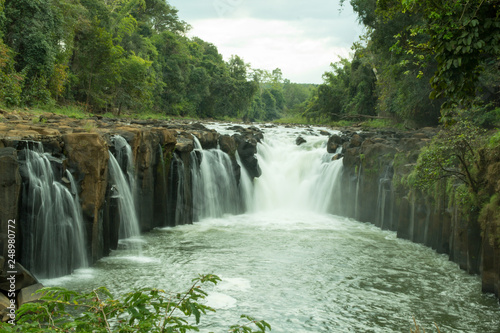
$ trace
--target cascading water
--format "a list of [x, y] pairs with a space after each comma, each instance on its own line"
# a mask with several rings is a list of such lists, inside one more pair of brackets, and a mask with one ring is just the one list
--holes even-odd
[[134, 169], [133, 156], [132, 150], [130, 144], [122, 136], [116, 135], [112, 137], [115, 150], [115, 157], [118, 163], [124, 174], [125, 178], [129, 186], [135, 203], [136, 201], [135, 197], [137, 193], [136, 186], [136, 182]]
[[187, 220], [186, 213], [186, 200], [185, 187], [186, 169], [182, 160], [174, 152], [172, 158], [168, 180], [167, 213], [171, 226], [183, 225]]
[[[262, 176], [255, 180], [255, 190], [251, 203], [253, 211], [261, 211], [281, 209], [288, 210], [307, 210], [320, 213], [336, 213], [335, 204], [338, 200], [339, 192], [337, 179], [341, 175], [342, 165], [342, 159], [332, 161], [334, 154], [326, 153], [326, 137], [312, 135], [306, 132], [289, 129], [288, 131], [281, 130], [265, 137], [264, 141], [258, 145], [258, 151], [257, 155], [262, 172]], [[300, 135], [308, 139], [299, 146], [295, 144], [295, 138]]]
[[119, 235], [122, 245], [126, 239], [133, 250], [140, 251], [141, 247], [138, 241], [140, 234], [140, 229], [135, 206], [133, 191], [135, 187], [134, 176], [132, 165], [131, 149], [124, 139], [116, 135], [112, 140], [119, 146], [116, 147], [117, 155], [124, 164], [126, 171], [124, 172], [120, 164], [113, 154], [109, 151], [109, 169], [110, 179], [112, 184], [111, 189], [113, 198], [118, 200], [118, 204], [120, 217]]
[[225, 214], [234, 214], [239, 211], [240, 193], [233, 171], [233, 165], [229, 156], [224, 152], [219, 149], [212, 149], [204, 150], [201, 145], [198, 139], [194, 135], [195, 148], [191, 154], [193, 193], [193, 205], [194, 209], [193, 216], [194, 221], [198, 221], [204, 218], [215, 218], [223, 216]]
[[237, 162], [240, 167], [240, 172], [241, 172], [239, 185], [241, 198], [242, 210], [245, 211], [249, 211], [250, 208], [253, 207], [253, 195], [254, 187], [250, 177], [247, 171], [243, 165], [240, 158], [239, 154], [236, 150], [235, 157]]
[[[34, 149], [25, 148], [21, 155], [21, 172], [25, 181], [23, 185], [23, 205], [26, 215], [21, 218], [24, 245], [21, 262], [35, 275], [39, 278], [50, 278], [70, 274], [74, 269], [88, 265], [85, 243], [85, 232], [78, 194], [75, 182], [70, 172], [66, 170], [65, 174], [67, 178], [62, 178], [62, 161], [58, 160], [43, 152], [43, 146], [39, 143], [26, 143]], [[62, 180], [69, 184], [70, 189], [63, 185]]]
[[[386, 221], [386, 208], [388, 210], [391, 208], [386, 206], [387, 202], [392, 203], [391, 196], [392, 190], [391, 188], [392, 180], [392, 175], [389, 175], [389, 166], [385, 172], [384, 176], [379, 179], [378, 190], [377, 204], [377, 208], [376, 225], [383, 229], [386, 227], [385, 223], [392, 224], [392, 221]], [[388, 215], [392, 218], [391, 214]]]

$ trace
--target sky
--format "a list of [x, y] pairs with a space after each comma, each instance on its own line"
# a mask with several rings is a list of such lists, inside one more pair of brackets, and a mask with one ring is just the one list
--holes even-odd
[[339, 57], [350, 57], [352, 44], [358, 40], [363, 31], [348, 1], [346, 0], [341, 12], [338, 0], [181, 0], [166, 0], [179, 10], [178, 16], [193, 27], [187, 35], [191, 37], [196, 36], [216, 46], [226, 61], [233, 55], [238, 55], [253, 68], [270, 70], [281, 68], [283, 77], [298, 83], [323, 83], [322, 74], [330, 69], [330, 64], [339, 60]]

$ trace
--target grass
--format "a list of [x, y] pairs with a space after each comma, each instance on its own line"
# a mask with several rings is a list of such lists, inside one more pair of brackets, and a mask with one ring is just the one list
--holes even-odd
[[365, 121], [360, 124], [362, 128], [362, 129], [366, 130], [371, 129], [395, 128], [399, 128], [402, 124], [397, 124], [393, 121], [389, 119], [371, 119], [366, 121]]
[[[365, 121], [360, 124], [352, 121], [340, 120], [342, 121], [332, 121], [328, 119], [308, 119], [298, 114], [293, 115], [288, 115], [279, 119], [274, 120], [273, 123], [280, 124], [312, 125], [334, 127], [347, 127], [359, 124], [363, 130], [390, 128], [398, 128], [401, 126], [388, 119], [374, 119]], [[40, 115], [47, 112], [65, 116], [76, 119], [87, 119], [96, 115], [86, 111], [84, 106], [75, 104], [61, 105], [50, 104], [52, 105], [36, 106], [29, 109], [9, 108], [0, 105], [0, 108], [11, 111], [21, 111], [25, 110], [35, 115]], [[168, 115], [161, 113], [149, 111], [140, 111], [136, 113], [124, 113], [118, 116], [110, 112], [98, 115], [107, 118], [130, 119], [147, 120], [161, 120], [165, 121], [174, 120], [185, 120], [196, 121], [200, 118]], [[242, 123], [241, 119], [226, 116], [215, 120]], [[33, 123], [38, 122], [39, 118], [34, 118]], [[495, 142], [499, 141], [499, 138], [495, 138]]]
[[299, 115], [295, 115], [291, 116], [283, 117], [272, 122], [282, 124], [289, 124], [312, 125], [326, 126], [335, 127], [348, 127], [353, 125], [353, 122], [344, 120], [338, 121], [333, 121], [324, 119], [320, 120], [314, 120], [308, 119]]

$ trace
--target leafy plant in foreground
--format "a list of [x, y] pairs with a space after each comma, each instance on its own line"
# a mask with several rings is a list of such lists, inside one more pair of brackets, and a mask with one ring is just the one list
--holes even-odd
[[[40, 302], [22, 304], [17, 313], [17, 321], [16, 325], [0, 323], [0, 332], [105, 332], [109, 333], [128, 332], [163, 332], [167, 333], [197, 331], [201, 315], [216, 311], [212, 308], [200, 303], [207, 294], [200, 286], [207, 283], [217, 284], [221, 279], [215, 275], [204, 275], [192, 280], [193, 284], [185, 293], [169, 293], [163, 290], [146, 288], [127, 293], [118, 298], [114, 298], [107, 288], [103, 287], [98, 288], [88, 293], [80, 293], [57, 287], [43, 288], [38, 292], [44, 293]], [[249, 321], [248, 325], [232, 325], [229, 332], [252, 333], [266, 332], [267, 327], [271, 331], [271, 327], [266, 321], [258, 321], [251, 317], [244, 315], [241, 317]], [[189, 320], [194, 316], [194, 324]]]

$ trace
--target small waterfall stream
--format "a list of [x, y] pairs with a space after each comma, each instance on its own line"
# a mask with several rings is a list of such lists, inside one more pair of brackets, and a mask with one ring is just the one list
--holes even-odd
[[172, 157], [168, 179], [167, 204], [168, 202], [167, 211], [170, 226], [175, 226], [185, 224], [187, 220], [186, 205], [187, 207], [186, 198], [186, 170], [183, 160], [174, 153]]
[[23, 186], [23, 211], [27, 213], [21, 220], [23, 231], [23, 247], [21, 262], [36, 276], [40, 278], [49, 278], [69, 274], [76, 268], [88, 266], [87, 254], [85, 246], [85, 232], [77, 188], [71, 173], [67, 170], [63, 173], [62, 162], [45, 153], [41, 144], [29, 142], [26, 147], [21, 154], [21, 173], [26, 180]]
[[[121, 136], [114, 136], [113, 139], [117, 156], [119, 160], [109, 151], [109, 171], [110, 179], [112, 184], [111, 189], [113, 198], [118, 200], [119, 211], [120, 215], [120, 223], [119, 232], [120, 244], [128, 243], [133, 250], [140, 252], [141, 247], [138, 241], [140, 234], [140, 230], [134, 198], [135, 180], [135, 176], [133, 171], [132, 156], [132, 152], [127, 142]], [[119, 161], [123, 162], [120, 165]]]

